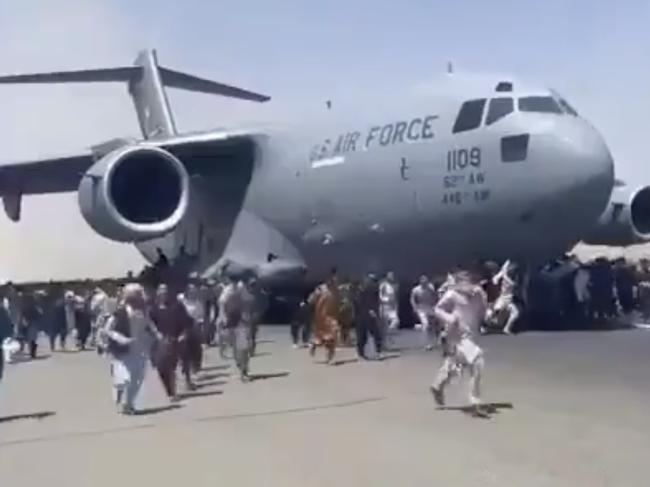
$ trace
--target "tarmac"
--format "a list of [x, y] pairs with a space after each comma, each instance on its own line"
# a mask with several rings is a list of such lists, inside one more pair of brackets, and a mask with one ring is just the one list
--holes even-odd
[[376, 486], [406, 487], [424, 485], [473, 486], [649, 486], [646, 463], [650, 449], [650, 330], [527, 333], [513, 337], [494, 335], [480, 339], [486, 352], [485, 401], [494, 404], [489, 418], [475, 418], [465, 410], [466, 382], [453, 383], [447, 396], [449, 409], [437, 409], [427, 388], [441, 360], [439, 351], [425, 352], [418, 345], [419, 333], [405, 330], [397, 343], [399, 350], [381, 361], [358, 362], [353, 348], [340, 349], [337, 366], [323, 365], [324, 350], [312, 360], [305, 349], [292, 350], [287, 327], [263, 327], [258, 353], [251, 361], [252, 383], [241, 384], [233, 364], [219, 359], [215, 349], [208, 352], [198, 391], [186, 394], [177, 408], [170, 408], [154, 371], [148, 375], [139, 404], [143, 414], [129, 418], [117, 414], [111, 400], [108, 361], [93, 352], [43, 353], [44, 359], [9, 365], [0, 388], [0, 485], [9, 487], [58, 486], [216, 486]]

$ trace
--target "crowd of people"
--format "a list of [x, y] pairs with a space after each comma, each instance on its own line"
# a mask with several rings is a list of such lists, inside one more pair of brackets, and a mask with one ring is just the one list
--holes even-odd
[[64, 352], [72, 347], [78, 350], [93, 349], [109, 358], [115, 400], [123, 414], [134, 413], [134, 402], [143, 380], [148, 359], [154, 366], [171, 402], [178, 401], [176, 374], [179, 368], [188, 390], [195, 389], [195, 377], [202, 367], [204, 347], [219, 346], [223, 359], [230, 348], [243, 381], [249, 380], [248, 362], [255, 349], [257, 330], [264, 300], [253, 276], [237, 280], [225, 279], [219, 282], [189, 280], [178, 293], [178, 281], [173, 287], [163, 282], [155, 287], [146, 287], [139, 283], [129, 283], [109, 289], [98, 287], [62, 291], [57, 287], [31, 292], [9, 284], [3, 291], [0, 315], [0, 360], [3, 364], [14, 357], [1, 357], [7, 354], [36, 358], [38, 353], [38, 334], [48, 335], [51, 352]]
[[[586, 264], [566, 255], [528, 277], [510, 260], [500, 265], [489, 263], [470, 269], [459, 269], [442, 277], [422, 275], [411, 291], [403, 294], [392, 271], [380, 278], [370, 273], [361, 281], [340, 278], [335, 271], [295, 306], [290, 328], [294, 348], [307, 348], [312, 356], [323, 347], [328, 365], [334, 363], [338, 347], [355, 346], [359, 360], [369, 360], [368, 339], [372, 340], [376, 358], [395, 347], [395, 339], [406, 317], [412, 317], [424, 351], [439, 350], [445, 359], [430, 388], [436, 402], [444, 404], [444, 390], [452, 377], [467, 369], [470, 379], [469, 402], [480, 407], [480, 383], [485, 360], [475, 338], [494, 329], [509, 334], [522, 327], [523, 320], [547, 319], [554, 314], [589, 319], [607, 319], [639, 309], [642, 316], [650, 316], [650, 262], [643, 259], [636, 268], [619, 259], [612, 263], [601, 258]], [[2, 288], [0, 314], [0, 371], [10, 355], [35, 358], [38, 354], [39, 332], [48, 335], [51, 352], [90, 348], [109, 358], [114, 400], [122, 414], [133, 414], [148, 361], [154, 366], [170, 402], [178, 401], [177, 372], [183, 377], [185, 389], [192, 390], [203, 363], [204, 348], [217, 346], [222, 359], [233, 359], [243, 382], [249, 381], [250, 360], [255, 354], [258, 329], [269, 299], [252, 274], [216, 280], [174, 279], [167, 284], [159, 279], [141, 279], [137, 282], [96, 284], [89, 282], [75, 289], [52, 285], [46, 289], [28, 290], [9, 284]], [[158, 274], [168, 268], [164, 262], [155, 268]], [[408, 295], [407, 311], [399, 297]]]

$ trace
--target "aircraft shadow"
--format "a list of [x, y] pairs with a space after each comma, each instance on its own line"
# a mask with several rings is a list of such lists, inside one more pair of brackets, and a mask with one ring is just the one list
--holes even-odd
[[56, 412], [50, 411], [44, 411], [42, 412], [30, 413], [0, 417], [0, 423], [4, 423], [22, 420], [29, 419], [43, 420], [44, 419], [56, 415]]
[[489, 419], [492, 415], [499, 414], [501, 409], [514, 409], [514, 405], [509, 402], [504, 402], [500, 403], [483, 403], [478, 411], [474, 406], [441, 406], [437, 407], [437, 410], [450, 411], [459, 411], [474, 418], [483, 419]]
[[138, 409], [135, 414], [137, 416], [142, 416], [153, 415], [181, 408], [182, 406], [178, 404], [174, 404], [170, 405], [157, 407]]
[[224, 391], [218, 390], [216, 391], [197, 391], [189, 392], [178, 394], [178, 397], [182, 400], [204, 397], [222, 395]]
[[278, 373], [256, 374], [251, 374], [249, 375], [250, 379], [251, 382], [276, 378], [281, 378], [289, 376], [291, 374], [288, 372], [278, 372]]

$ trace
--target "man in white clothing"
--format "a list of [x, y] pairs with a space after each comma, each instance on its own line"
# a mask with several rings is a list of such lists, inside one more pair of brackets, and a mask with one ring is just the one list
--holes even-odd
[[517, 268], [508, 259], [503, 265], [501, 269], [493, 278], [493, 283], [500, 286], [500, 293], [492, 308], [489, 312], [486, 318], [489, 322], [496, 315], [497, 317], [501, 313], [506, 312], [507, 316], [503, 331], [506, 334], [512, 334], [513, 327], [520, 315], [520, 311], [514, 299], [516, 280], [515, 273]]
[[445, 358], [430, 389], [438, 405], [444, 405], [444, 390], [452, 377], [464, 369], [470, 370], [469, 403], [479, 411], [481, 402], [481, 381], [484, 364], [483, 350], [473, 341], [480, 333], [480, 327], [483, 321], [487, 307], [487, 299], [484, 291], [477, 283], [477, 279], [473, 278], [469, 273], [460, 271], [455, 277], [455, 284], [448, 289], [435, 307], [436, 316], [444, 326], [444, 332], [447, 338], [447, 348]]
[[149, 358], [153, 340], [162, 338], [157, 331], [146, 310], [144, 290], [139, 284], [128, 284], [124, 289], [124, 305], [119, 308], [108, 321], [105, 332], [108, 342], [108, 352], [111, 358], [111, 373], [113, 381], [114, 399], [122, 414], [131, 415], [136, 413], [135, 406], [135, 401], [143, 383], [147, 362]]
[[226, 349], [232, 345], [234, 334], [234, 329], [240, 319], [239, 314], [240, 312], [238, 287], [236, 282], [229, 278], [227, 278], [218, 299], [218, 315], [216, 323], [217, 329], [217, 337], [221, 359], [226, 359]]
[[431, 284], [427, 276], [423, 275], [419, 278], [419, 283], [412, 289], [410, 297], [410, 303], [415, 314], [418, 318], [423, 333], [426, 350], [432, 350], [438, 338], [439, 333], [437, 321], [434, 315], [434, 309], [437, 299], [435, 287]]
[[398, 309], [398, 286], [393, 272], [389, 271], [379, 287], [379, 299], [380, 303], [379, 314], [382, 337], [385, 344], [389, 343], [389, 334], [397, 330], [400, 324]]

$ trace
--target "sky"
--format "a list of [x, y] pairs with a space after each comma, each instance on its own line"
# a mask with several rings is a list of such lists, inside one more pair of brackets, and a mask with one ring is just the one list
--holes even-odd
[[[509, 73], [555, 88], [602, 132], [615, 158], [618, 176], [629, 181], [650, 181], [648, 150], [643, 149], [650, 127], [650, 1], [550, 0], [437, 1], [331, 0], [324, 2], [288, 0], [205, 1], [201, 0], [0, 0], [0, 73], [11, 73], [130, 65], [140, 48], [156, 48], [162, 65], [269, 94], [274, 99], [264, 106], [197, 94], [170, 92], [170, 99], [179, 131], [204, 129], [278, 118], [354, 92], [374, 92], [390, 96], [414, 88], [443, 73], [449, 60], [457, 72]], [[0, 164], [76, 152], [116, 136], [138, 136], [137, 122], [123, 84], [94, 85], [0, 86]], [[23, 280], [115, 276], [144, 265], [137, 251], [128, 245], [112, 243], [94, 234], [79, 214], [75, 194], [24, 198], [22, 222], [14, 224], [0, 213], [0, 279]]]

